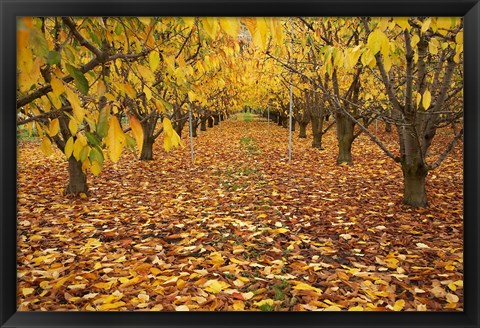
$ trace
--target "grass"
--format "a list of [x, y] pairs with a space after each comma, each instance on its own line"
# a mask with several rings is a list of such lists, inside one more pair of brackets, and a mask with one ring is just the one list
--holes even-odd
[[241, 113], [237, 113], [237, 118], [238, 120], [242, 120], [246, 122], [250, 122], [253, 121], [253, 114], [249, 112], [245, 113], [243, 112]]
[[254, 139], [250, 137], [242, 137], [241, 136], [240, 141], [243, 146], [249, 153], [250, 154], [254, 155], [258, 155], [260, 152], [254, 141]]
[[39, 140], [39, 138], [38, 134], [34, 129], [31, 134], [30, 134], [28, 130], [24, 129], [19, 129], [17, 132], [17, 140], [28, 141], [34, 141]]
[[275, 307], [276, 306], [266, 303], [264, 304], [263, 304], [259, 307], [261, 311], [268, 312], [274, 311]]

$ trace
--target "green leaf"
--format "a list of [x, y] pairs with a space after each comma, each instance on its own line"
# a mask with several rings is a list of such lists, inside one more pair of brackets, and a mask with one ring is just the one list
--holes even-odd
[[126, 143], [129, 148], [133, 150], [134, 150], [136, 146], [136, 142], [135, 138], [132, 137], [126, 134], [125, 136], [126, 138]]
[[98, 139], [93, 133], [86, 131], [85, 132], [86, 136], [88, 141], [90, 145], [94, 146], [98, 146], [102, 143]]
[[47, 59], [48, 64], [50, 65], [54, 65], [59, 64], [61, 60], [61, 56], [59, 52], [55, 51], [49, 51]]
[[102, 138], [103, 138], [107, 135], [108, 131], [108, 125], [110, 109], [109, 106], [106, 106], [100, 110], [98, 121], [97, 123], [96, 130], [97, 134]]
[[69, 64], [66, 64], [66, 68], [70, 75], [74, 78], [74, 82], [79, 91], [84, 95], [88, 94], [89, 87], [88, 82], [83, 73], [79, 70], [73, 66]]
[[83, 162], [87, 159], [91, 148], [88, 146], [84, 146], [81, 151], [80, 154], [80, 161]]
[[97, 147], [95, 147], [91, 149], [89, 156], [90, 160], [93, 163], [95, 161], [99, 163], [101, 165], [103, 165], [104, 161], [104, 156], [102, 150]]
[[120, 35], [123, 31], [123, 28], [121, 24], [119, 23], [118, 23], [115, 28], [115, 33], [116, 35]]
[[36, 55], [42, 57], [47, 58], [49, 54], [48, 45], [46, 40], [42, 32], [38, 29], [31, 29], [30, 31], [29, 42], [31, 43], [33, 52]]

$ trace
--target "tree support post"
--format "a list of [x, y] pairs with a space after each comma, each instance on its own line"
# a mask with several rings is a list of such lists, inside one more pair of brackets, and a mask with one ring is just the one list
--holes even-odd
[[190, 143], [191, 153], [191, 157], [192, 165], [194, 162], [194, 153], [193, 136], [193, 128], [192, 115], [191, 106], [189, 103], [189, 125]]

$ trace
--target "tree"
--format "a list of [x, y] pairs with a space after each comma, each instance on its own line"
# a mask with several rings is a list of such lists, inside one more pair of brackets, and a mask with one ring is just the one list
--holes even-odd
[[436, 159], [429, 158], [428, 150], [438, 129], [453, 124], [463, 116], [463, 108], [460, 104], [463, 89], [462, 74], [463, 30], [462, 20], [448, 17], [442, 18], [403, 18], [372, 20], [363, 19], [363, 23], [368, 34], [367, 49], [363, 56], [368, 57], [368, 61], [378, 68], [378, 78], [383, 85], [393, 108], [392, 114], [397, 130], [399, 145], [399, 157], [387, 151], [388, 155], [401, 165], [404, 178], [404, 203], [415, 207], [426, 207], [428, 202], [425, 187], [426, 178], [429, 171], [437, 168], [463, 135], [463, 129], [456, 131], [451, 141]]
[[100, 173], [105, 161], [105, 150], [111, 162], [117, 162], [125, 146], [134, 146], [136, 141], [139, 150], [142, 144], [143, 134], [137, 120], [131, 120], [130, 125], [135, 139], [124, 133], [116, 115], [122, 110], [122, 106], [128, 99], [136, 96], [131, 85], [125, 82], [125, 77], [122, 65], [130, 65], [149, 55], [157, 46], [156, 39], [161, 35], [155, 32], [158, 20], [154, 18], [130, 18], [90, 17], [86, 18], [52, 17], [39, 18], [23, 17], [18, 20], [18, 67], [17, 109], [19, 116], [18, 125], [35, 123], [35, 127], [42, 138], [41, 149], [48, 157], [52, 152], [52, 143], [64, 153], [69, 163], [69, 182], [64, 192], [75, 195], [88, 192], [86, 170], [96, 175]]

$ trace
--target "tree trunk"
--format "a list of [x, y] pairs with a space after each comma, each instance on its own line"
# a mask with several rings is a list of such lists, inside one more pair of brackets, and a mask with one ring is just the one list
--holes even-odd
[[69, 166], [68, 170], [69, 176], [69, 183], [65, 190], [65, 194], [77, 195], [81, 193], [87, 193], [88, 187], [86, 181], [87, 179], [85, 174], [82, 169], [82, 164], [79, 160], [78, 162], [72, 155], [69, 160]]
[[300, 131], [299, 134], [299, 138], [306, 138], [307, 136], [306, 131], [308, 124], [308, 122], [305, 122], [299, 121], [299, 127]]
[[284, 128], [288, 128], [289, 126], [289, 117], [287, 116], [286, 115], [283, 119], [282, 123], [282, 127]]
[[193, 120], [192, 125], [192, 137], [197, 137], [197, 136], [198, 121], [197, 120]]
[[214, 124], [215, 125], [219, 125], [219, 115], [215, 115], [213, 116]]
[[[385, 122], [385, 132], [389, 133], [392, 132], [392, 124], [386, 121]], [[391, 112], [391, 110], [390, 110], [388, 111], [387, 112], [387, 117], [390, 118], [392, 117]]]
[[214, 120], [212, 116], [209, 116], [207, 119], [208, 124], [208, 128], [213, 128], [214, 124]]
[[295, 131], [296, 122], [295, 118], [294, 120], [292, 116], [292, 126], [291, 131]]
[[425, 166], [421, 163], [419, 164], [415, 163], [411, 164], [402, 163], [402, 170], [404, 178], [404, 203], [411, 206], [415, 208], [421, 207], [425, 207], [428, 205], [425, 184], [428, 171]]
[[202, 131], [206, 131], [207, 129], [207, 124], [206, 126], [207, 121], [207, 117], [202, 117], [201, 119], [200, 130]]
[[142, 151], [141, 152], [140, 156], [140, 160], [153, 160], [153, 143], [154, 143], [152, 139], [148, 137], [145, 137], [143, 141]]
[[182, 131], [185, 123], [183, 120], [178, 121], [174, 126], [174, 129], [181, 139], [182, 135]]
[[149, 119], [141, 123], [144, 137], [143, 141], [142, 150], [139, 159], [142, 160], [152, 160], [153, 158], [153, 146], [155, 139], [153, 136], [155, 127], [156, 125], [156, 120]]
[[392, 124], [388, 122], [385, 122], [385, 132], [390, 133], [392, 132]]
[[283, 126], [283, 124], [284, 116], [280, 115], [278, 116], [278, 120], [277, 122], [278, 126]]
[[351, 148], [354, 138], [354, 122], [345, 115], [341, 113], [336, 113], [337, 136], [339, 151], [337, 159], [337, 164], [341, 164], [345, 163], [348, 164], [352, 164], [352, 159]]
[[313, 148], [323, 149], [322, 144], [323, 130], [322, 132], [323, 126], [323, 120], [324, 120], [323, 116], [313, 116], [311, 117], [313, 138], [312, 145]]

